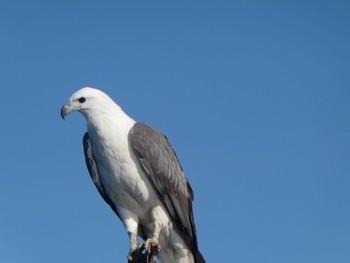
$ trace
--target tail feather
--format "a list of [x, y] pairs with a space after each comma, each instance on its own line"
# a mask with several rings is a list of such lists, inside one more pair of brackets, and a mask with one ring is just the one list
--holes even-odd
[[198, 250], [195, 256], [195, 263], [204, 263], [206, 262], [203, 256], [199, 250]]

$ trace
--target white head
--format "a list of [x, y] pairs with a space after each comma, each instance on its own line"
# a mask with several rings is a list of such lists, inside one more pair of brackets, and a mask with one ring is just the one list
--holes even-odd
[[115, 106], [119, 108], [109, 96], [100, 90], [88, 87], [86, 87], [79, 90], [72, 95], [67, 102], [67, 103], [62, 106], [61, 111], [61, 117], [63, 118], [73, 111], [78, 111], [82, 113], [86, 117], [88, 117], [89, 113], [98, 111], [111, 105]]

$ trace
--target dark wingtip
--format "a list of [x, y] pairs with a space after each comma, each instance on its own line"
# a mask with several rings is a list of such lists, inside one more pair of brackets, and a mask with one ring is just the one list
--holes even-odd
[[203, 256], [199, 250], [198, 250], [195, 256], [195, 263], [206, 263], [206, 262]]

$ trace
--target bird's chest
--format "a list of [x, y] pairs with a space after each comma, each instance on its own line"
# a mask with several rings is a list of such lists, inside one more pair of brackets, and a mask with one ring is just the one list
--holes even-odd
[[132, 150], [129, 146], [129, 143], [127, 139], [127, 135], [121, 136], [122, 135], [116, 136], [109, 136], [108, 139], [102, 136], [96, 137], [98, 140], [92, 140], [92, 145], [96, 160], [99, 165], [99, 174], [106, 190], [111, 198], [122, 205], [126, 199], [134, 198], [137, 203], [145, 202], [148, 198], [148, 192], [147, 181], [139, 166], [132, 158]]
[[99, 171], [104, 180], [112, 179], [120, 184], [123, 177], [130, 175], [127, 173], [125, 173], [126, 167], [131, 165], [131, 160], [127, 140], [121, 136], [104, 136], [100, 134], [96, 134], [96, 136], [93, 136], [92, 143], [93, 150], [96, 160], [99, 165]]

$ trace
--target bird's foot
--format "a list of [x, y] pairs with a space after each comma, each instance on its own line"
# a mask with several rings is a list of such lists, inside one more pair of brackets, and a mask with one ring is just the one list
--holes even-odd
[[152, 257], [154, 257], [160, 250], [160, 246], [159, 246], [157, 238], [153, 238], [155, 237], [147, 239], [145, 243], [144, 242], [144, 247], [147, 252], [148, 255]]
[[141, 252], [143, 252], [145, 248], [145, 243], [141, 243], [134, 249], [130, 249], [130, 250], [129, 254], [127, 258], [128, 258], [128, 263], [146, 262], [147, 262], [147, 255]]
[[139, 243], [139, 244], [136, 249], [131, 249], [128, 256], [128, 263], [141, 263], [139, 262], [146, 263], [156, 263], [155, 258], [156, 254], [160, 251], [160, 247], [156, 238], [150, 238], [146, 240], [146, 242]]

